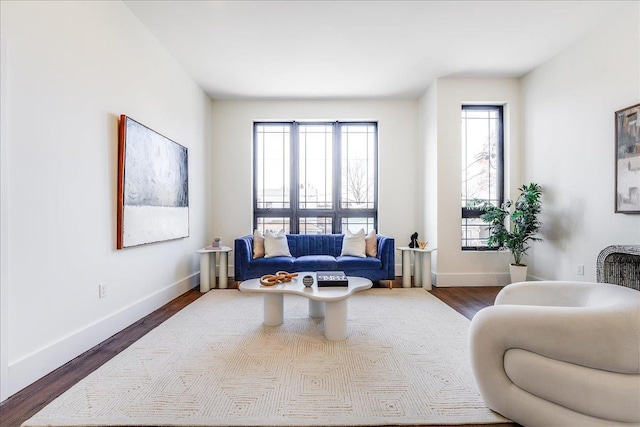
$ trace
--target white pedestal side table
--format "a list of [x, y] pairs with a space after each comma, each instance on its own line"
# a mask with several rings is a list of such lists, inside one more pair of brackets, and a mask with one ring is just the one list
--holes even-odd
[[208, 247], [195, 251], [200, 254], [200, 292], [208, 292], [211, 288], [215, 288], [216, 280], [216, 259], [219, 254], [219, 288], [223, 289], [227, 288], [228, 274], [228, 253], [233, 249], [224, 245], [219, 248], [214, 248]]
[[431, 267], [431, 253], [437, 249], [434, 247], [425, 247], [424, 249], [416, 248], [412, 248], [408, 247], [399, 247], [396, 249], [402, 251], [402, 285], [406, 288], [411, 287], [411, 253], [414, 253], [414, 276], [416, 284], [427, 290], [432, 290]]

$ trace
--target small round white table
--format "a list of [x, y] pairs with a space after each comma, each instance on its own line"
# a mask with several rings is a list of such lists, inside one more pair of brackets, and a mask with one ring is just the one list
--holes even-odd
[[431, 253], [437, 249], [434, 247], [425, 247], [424, 249], [416, 248], [412, 248], [408, 247], [399, 247], [396, 249], [402, 251], [402, 283], [405, 288], [411, 287], [411, 253], [414, 252], [414, 277], [416, 285], [428, 290], [432, 290], [431, 267]]
[[228, 253], [233, 249], [224, 245], [218, 248], [206, 247], [195, 252], [200, 254], [200, 292], [208, 292], [211, 288], [215, 288], [216, 276], [216, 259], [218, 254], [220, 255], [219, 260], [219, 288], [223, 289], [227, 288], [228, 274]]
[[[339, 341], [347, 338], [347, 305], [348, 297], [358, 291], [372, 288], [372, 281], [363, 277], [348, 276], [348, 287], [317, 287], [316, 272], [301, 272], [290, 282], [277, 284], [272, 286], [261, 286], [259, 279], [252, 279], [241, 282], [239, 289], [243, 292], [250, 292], [263, 293], [264, 317], [264, 325], [275, 326], [282, 324], [284, 320], [283, 300], [284, 294], [292, 294], [302, 296], [309, 300], [309, 316], [313, 318], [324, 318], [325, 337], [332, 341]], [[306, 275], [310, 275], [315, 279], [312, 287], [305, 287], [301, 279]]]

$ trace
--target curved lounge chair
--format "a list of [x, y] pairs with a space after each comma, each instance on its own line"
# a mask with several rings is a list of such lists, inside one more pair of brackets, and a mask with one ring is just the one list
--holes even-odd
[[640, 426], [640, 292], [617, 285], [579, 282], [525, 282], [508, 285], [498, 294], [494, 306], [483, 309], [471, 320], [470, 339], [472, 367], [483, 398], [491, 409], [525, 426]]

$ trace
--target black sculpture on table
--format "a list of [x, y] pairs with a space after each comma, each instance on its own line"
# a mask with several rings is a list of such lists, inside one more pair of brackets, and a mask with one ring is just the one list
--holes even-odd
[[418, 242], [418, 234], [419, 233], [415, 232], [411, 235], [410, 240], [411, 238], [409, 245], [410, 248], [417, 248], [419, 247]]

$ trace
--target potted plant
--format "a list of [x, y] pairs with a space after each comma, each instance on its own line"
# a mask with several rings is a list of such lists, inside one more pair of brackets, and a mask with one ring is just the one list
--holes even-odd
[[[535, 236], [541, 225], [537, 217], [541, 210], [541, 187], [536, 183], [530, 183], [519, 188], [520, 194], [515, 203], [508, 199], [499, 207], [493, 205], [487, 201], [477, 200], [472, 201], [472, 207], [484, 211], [480, 218], [489, 225], [489, 237], [487, 242], [490, 247], [496, 247], [509, 249], [515, 260], [510, 266], [511, 282], [526, 281], [527, 266], [521, 262], [529, 247], [528, 243], [543, 240]], [[510, 224], [505, 224], [508, 217]]]

